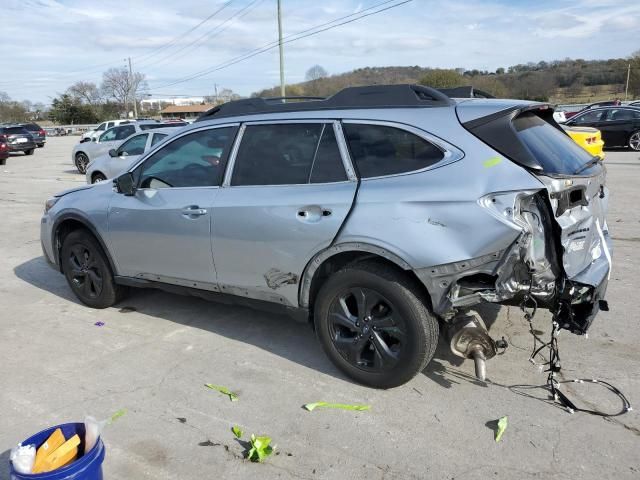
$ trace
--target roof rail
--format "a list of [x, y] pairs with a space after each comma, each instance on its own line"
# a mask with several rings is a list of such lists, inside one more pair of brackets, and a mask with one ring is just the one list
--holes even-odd
[[462, 87], [446, 88], [437, 89], [441, 92], [451, 98], [486, 98], [490, 99], [495, 97], [489, 93], [475, 88], [472, 86], [460, 86]]
[[436, 89], [418, 85], [402, 84], [398, 85], [381, 85], [357, 87], [348, 87], [325, 99], [319, 99], [286, 103], [263, 98], [251, 98], [229, 102], [215, 107], [201, 115], [196, 121], [201, 121], [224, 117], [248, 115], [253, 114], [346, 109], [385, 108], [443, 107], [455, 104], [451, 99]]

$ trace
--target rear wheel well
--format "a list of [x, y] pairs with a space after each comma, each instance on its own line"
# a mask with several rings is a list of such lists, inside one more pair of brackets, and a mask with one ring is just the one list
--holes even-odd
[[373, 253], [361, 251], [348, 251], [339, 253], [328, 258], [317, 268], [312, 278], [309, 290], [309, 320], [313, 324], [314, 303], [318, 293], [325, 282], [332, 274], [341, 270], [358, 264], [362, 262], [373, 260], [391, 270], [393, 270], [407, 279], [420, 299], [424, 302], [427, 308], [432, 311], [430, 296], [427, 289], [412, 270], [405, 270], [390, 260], [379, 255]]

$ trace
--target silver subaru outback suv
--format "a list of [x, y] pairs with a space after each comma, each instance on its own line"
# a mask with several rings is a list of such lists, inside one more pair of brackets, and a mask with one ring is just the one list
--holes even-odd
[[129, 287], [149, 287], [282, 309], [310, 320], [328, 357], [343, 372], [358, 382], [381, 389], [401, 385], [425, 368], [436, 350], [440, 329], [463, 325], [451, 344], [455, 352], [481, 363], [495, 352], [496, 343], [481, 329], [466, 329], [474, 320], [468, 309], [482, 302], [549, 308], [560, 326], [580, 335], [586, 332], [598, 310], [607, 308], [604, 296], [611, 265], [610, 242], [605, 216], [608, 198], [604, 166], [574, 143], [553, 120], [553, 108], [548, 104], [496, 99], [451, 99], [433, 88], [411, 85], [350, 87], [324, 100], [295, 101], [254, 98], [219, 105], [169, 140], [151, 149], [114, 181], [67, 190], [47, 201], [41, 224], [41, 239], [46, 259], [65, 276], [75, 295], [89, 307], [106, 308], [122, 299]]

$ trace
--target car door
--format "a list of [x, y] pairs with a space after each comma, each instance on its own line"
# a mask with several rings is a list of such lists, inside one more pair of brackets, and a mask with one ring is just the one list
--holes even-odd
[[633, 114], [633, 110], [629, 109], [613, 107], [608, 109], [601, 127], [604, 139], [606, 134], [605, 144], [611, 146], [621, 146], [626, 145], [628, 137], [632, 130]]
[[109, 207], [109, 234], [110, 250], [122, 275], [216, 291], [216, 278], [212, 252], [211, 235], [211, 211], [222, 180], [224, 168], [237, 126], [230, 125], [216, 128], [209, 127], [188, 132], [174, 139], [146, 158], [131, 170], [138, 188], [134, 195], [114, 194]]
[[109, 156], [109, 160], [104, 172], [108, 178], [112, 178], [124, 172], [138, 160], [143, 153], [144, 153], [149, 142], [149, 135], [147, 132], [132, 136], [116, 149], [116, 156], [114, 157]]
[[354, 200], [357, 182], [348, 160], [337, 121], [317, 121], [256, 122], [243, 125], [236, 148], [236, 153], [227, 171], [224, 186], [220, 191], [214, 205], [213, 226], [213, 251], [220, 288], [225, 292], [297, 306], [298, 285], [304, 268], [314, 255], [331, 244], [348, 214]]

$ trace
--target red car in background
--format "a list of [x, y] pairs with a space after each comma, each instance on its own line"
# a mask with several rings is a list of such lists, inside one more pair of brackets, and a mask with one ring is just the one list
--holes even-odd
[[6, 160], [9, 156], [9, 148], [7, 144], [7, 140], [5, 136], [4, 135], [0, 135], [0, 165], [4, 165], [6, 164]]

